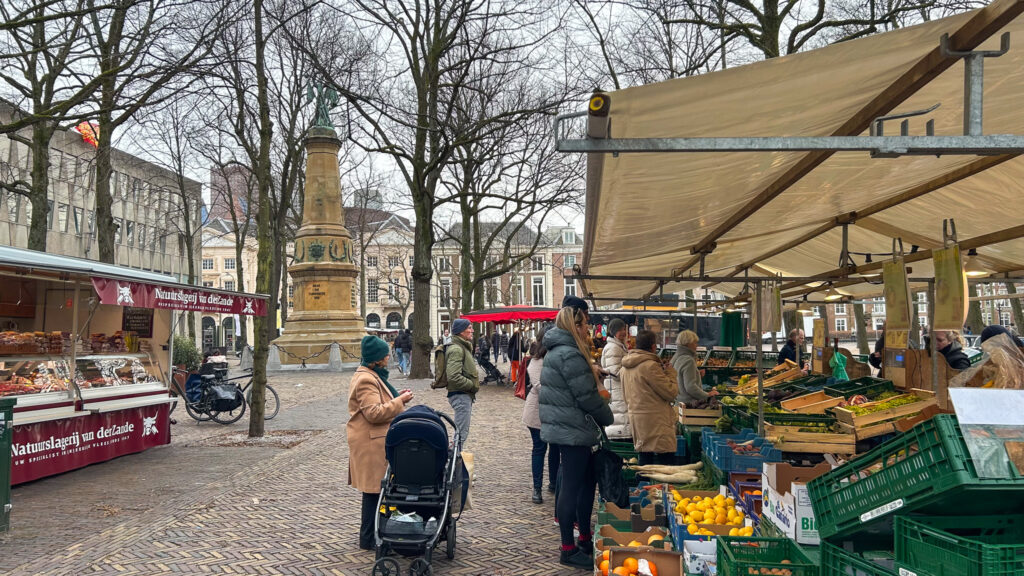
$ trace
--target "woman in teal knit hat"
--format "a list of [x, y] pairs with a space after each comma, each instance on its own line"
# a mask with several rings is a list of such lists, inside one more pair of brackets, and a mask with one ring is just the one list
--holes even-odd
[[362, 508], [359, 541], [360, 548], [367, 550], [375, 549], [374, 521], [381, 482], [386, 472], [385, 439], [390, 423], [414, 397], [409, 389], [398, 391], [388, 382], [388, 363], [390, 348], [385, 341], [375, 336], [363, 337], [361, 344], [361, 364], [351, 378], [348, 403], [349, 419], [347, 426], [347, 435], [349, 447], [349, 484], [362, 492]]

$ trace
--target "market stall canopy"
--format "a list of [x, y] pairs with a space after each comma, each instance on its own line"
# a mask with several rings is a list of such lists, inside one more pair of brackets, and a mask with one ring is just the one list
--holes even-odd
[[261, 316], [266, 316], [268, 296], [197, 287], [192, 285], [180, 283], [170, 276], [87, 260], [4, 246], [0, 246], [0, 269], [22, 274], [91, 282], [103, 304], [149, 308]]
[[[993, 273], [1024, 271], [1024, 210], [1020, 210], [1024, 160], [1013, 155], [985, 156], [957, 155], [872, 158], [868, 152], [805, 152], [590, 153], [583, 274], [617, 278], [587, 280], [586, 291], [600, 298], [634, 298], [655, 293], [660, 287], [655, 278], [671, 276], [685, 280], [664, 285], [665, 292], [699, 288], [709, 283], [685, 279], [698, 276], [702, 251], [704, 276], [737, 276], [738, 283], [719, 284], [714, 289], [734, 294], [742, 287], [742, 274], [842, 278], [840, 264], [843, 224], [848, 224], [850, 251], [875, 254], [873, 265], [881, 270], [880, 254], [892, 252], [892, 238], [901, 237], [908, 252], [913, 244], [921, 250], [910, 258], [915, 278], [932, 275], [928, 249], [941, 248], [943, 219], [954, 218], [962, 248], [976, 244], [981, 263]], [[1024, 23], [1022, 2], [997, 0], [986, 8], [908, 28], [731, 69], [612, 92], [609, 96], [609, 138], [867, 136], [869, 123], [879, 116], [923, 110], [942, 103], [936, 111], [910, 120], [911, 134], [925, 134], [925, 119], [934, 120], [935, 135], [963, 135], [964, 62], [940, 52], [940, 38], [947, 33], [954, 50], [999, 49], [999, 34], [1009, 31], [1017, 46], [1003, 56], [985, 59], [984, 122], [987, 133], [1024, 135]], [[857, 296], [879, 295], [882, 287], [852, 279], [835, 283], [841, 293]], [[827, 289], [820, 283], [797, 283], [784, 287], [796, 292]], [[885, 129], [899, 134], [899, 124], [891, 121]], [[854, 257], [857, 265], [865, 264], [864, 255]]]
[[560, 310], [553, 308], [538, 307], [526, 305], [516, 305], [512, 306], [502, 307], [475, 311], [460, 316], [472, 322], [492, 322], [498, 324], [511, 323], [520, 320], [554, 320]]

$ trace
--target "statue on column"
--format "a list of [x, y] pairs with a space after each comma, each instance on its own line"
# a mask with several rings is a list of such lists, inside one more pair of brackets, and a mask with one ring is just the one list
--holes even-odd
[[330, 110], [336, 106], [340, 102], [339, 94], [332, 84], [316, 80], [312, 80], [307, 87], [307, 103], [311, 102], [315, 100], [315, 115], [312, 127], [335, 128], [331, 120], [330, 114]]

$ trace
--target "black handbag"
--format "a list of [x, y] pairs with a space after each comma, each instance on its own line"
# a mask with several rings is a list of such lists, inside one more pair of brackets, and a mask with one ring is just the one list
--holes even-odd
[[612, 503], [621, 508], [627, 508], [629, 504], [629, 489], [623, 476], [622, 471], [624, 462], [622, 458], [607, 447], [609, 441], [603, 428], [594, 423], [600, 433], [601, 440], [593, 454], [594, 468], [600, 496], [604, 501]]

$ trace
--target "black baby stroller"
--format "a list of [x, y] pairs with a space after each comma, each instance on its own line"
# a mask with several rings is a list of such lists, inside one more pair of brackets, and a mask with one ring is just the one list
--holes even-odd
[[[456, 542], [456, 524], [466, 497], [465, 474], [459, 446], [459, 434], [453, 418], [420, 404], [407, 410], [392, 420], [385, 442], [388, 465], [377, 508], [383, 512], [375, 517], [376, 560], [371, 573], [375, 576], [400, 576], [401, 569], [397, 559], [389, 556], [394, 553], [404, 556], [421, 556], [413, 561], [409, 569], [410, 576], [430, 576], [432, 552], [443, 539], [446, 543], [446, 555], [448, 559], [454, 558]], [[453, 432], [451, 443], [444, 422], [448, 423]], [[462, 497], [456, 502], [457, 494]]]
[[486, 374], [482, 384], [493, 383], [496, 385], [505, 385], [506, 381], [505, 377], [500, 371], [489, 359], [490, 354], [481, 350], [481, 353], [478, 355], [477, 360], [478, 364], [484, 369]]

